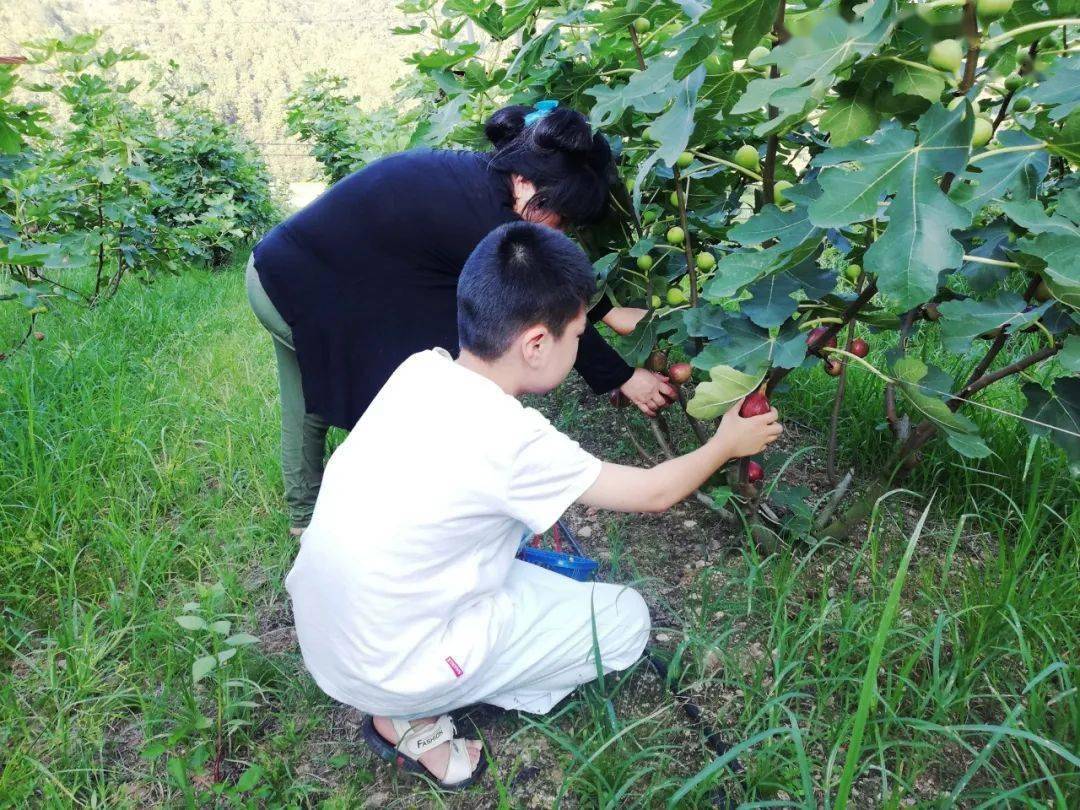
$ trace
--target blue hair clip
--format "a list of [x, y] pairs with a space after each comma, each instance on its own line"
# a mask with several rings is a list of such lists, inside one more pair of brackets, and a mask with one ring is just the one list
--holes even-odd
[[524, 119], [525, 126], [530, 126], [548, 114], [559, 105], [557, 100], [542, 100], [535, 103], [533, 112], [527, 114]]

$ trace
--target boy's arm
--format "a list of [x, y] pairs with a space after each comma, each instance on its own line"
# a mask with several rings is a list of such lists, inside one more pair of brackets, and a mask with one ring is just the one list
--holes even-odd
[[726, 413], [716, 434], [704, 445], [696, 450], [647, 469], [605, 462], [596, 481], [577, 501], [588, 506], [630, 512], [662, 512], [682, 500], [699, 487], [717, 469], [731, 459], [758, 453], [782, 433], [776, 409], [759, 416], [745, 418], [738, 415], [741, 401]]

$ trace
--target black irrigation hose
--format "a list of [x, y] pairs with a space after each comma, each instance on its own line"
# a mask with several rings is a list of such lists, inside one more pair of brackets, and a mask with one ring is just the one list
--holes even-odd
[[[718, 756], [724, 756], [732, 747], [722, 737], [720, 733], [703, 720], [703, 711], [690, 697], [678, 689], [674, 681], [669, 678], [669, 662], [663, 658], [653, 649], [647, 647], [644, 653], [645, 658], [663, 682], [667, 684], [673, 696], [693, 725], [702, 732], [707, 746]], [[734, 808], [738, 805], [720, 788], [713, 793], [714, 806], [724, 808]], [[738, 759], [734, 759], [727, 766], [732, 773], [737, 775], [745, 772], [745, 768]]]

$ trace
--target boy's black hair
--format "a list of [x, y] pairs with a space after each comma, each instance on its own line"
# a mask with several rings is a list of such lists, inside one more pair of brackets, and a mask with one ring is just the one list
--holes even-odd
[[534, 111], [532, 107], [511, 104], [495, 112], [485, 124], [485, 135], [495, 148], [491, 161], [492, 167], [504, 172], [519, 174], [536, 187], [536, 193], [526, 207], [557, 213], [570, 225], [588, 225], [602, 220], [608, 212], [611, 184], [618, 180], [610, 147], [603, 134], [594, 132], [582, 114], [569, 108], [555, 108], [530, 125], [525, 125], [525, 116]]
[[457, 320], [460, 347], [486, 360], [493, 360], [503, 355], [523, 329], [534, 324], [543, 324], [558, 338], [587, 303], [596, 289], [594, 270], [583, 251], [565, 235], [555, 229], [527, 222], [512, 222], [495, 229], [478, 244], [465, 263], [457, 285]]

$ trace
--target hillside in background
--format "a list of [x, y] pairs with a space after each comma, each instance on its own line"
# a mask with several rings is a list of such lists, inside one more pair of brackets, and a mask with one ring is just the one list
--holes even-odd
[[[289, 182], [319, 179], [322, 173], [303, 146], [284, 135], [284, 100], [308, 72], [324, 68], [348, 78], [350, 91], [362, 97], [364, 108], [375, 108], [393, 96], [392, 84], [410, 68], [401, 59], [417, 46], [416, 39], [392, 35], [391, 29], [405, 19], [392, 0], [284, 0], [272, 3], [259, 0], [128, 0], [5, 0], [0, 6], [0, 52], [19, 54], [22, 41], [49, 36], [66, 36], [96, 28], [104, 28], [103, 45], [118, 48], [129, 46], [145, 52], [155, 64], [165, 66], [170, 59], [177, 61], [191, 84], [206, 83], [203, 102], [241, 125], [247, 135], [260, 144], [276, 177]], [[134, 76], [146, 76], [146, 63], [135, 63]]]

